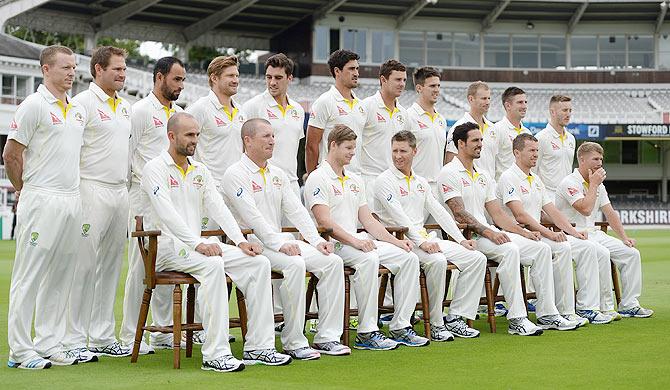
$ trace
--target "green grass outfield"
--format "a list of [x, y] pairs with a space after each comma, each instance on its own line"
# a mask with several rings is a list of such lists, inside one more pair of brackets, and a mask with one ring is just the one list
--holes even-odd
[[[285, 367], [248, 367], [243, 372], [224, 374], [200, 370], [201, 356], [197, 348], [192, 359], [183, 358], [181, 371], [172, 369], [172, 351], [159, 351], [156, 355], [142, 356], [137, 364], [131, 364], [128, 358], [102, 358], [100, 362], [69, 367], [55, 367], [37, 373], [5, 367], [8, 351], [6, 337], [8, 294], [14, 250], [14, 242], [0, 241], [0, 335], [2, 333], [0, 379], [0, 387], [5, 389], [90, 388], [248, 388], [407, 388], [414, 387], [437, 388], [562, 388], [670, 388], [670, 230], [630, 231], [642, 253], [644, 278], [642, 304], [657, 311], [652, 319], [627, 319], [608, 325], [590, 326], [571, 332], [546, 332], [543, 336], [526, 338], [506, 334], [506, 320], [498, 319], [498, 334], [490, 334], [484, 320], [475, 321], [475, 327], [482, 331], [481, 338], [470, 340], [459, 339], [449, 343], [432, 343], [429, 347], [415, 349], [404, 347], [389, 352], [355, 351], [348, 357], [322, 357], [319, 361], [297, 362]], [[117, 326], [120, 322], [123, 289], [124, 271], [116, 303]], [[242, 343], [238, 341], [232, 344], [234, 355], [241, 357]], [[239, 328], [232, 331], [240, 339]]]

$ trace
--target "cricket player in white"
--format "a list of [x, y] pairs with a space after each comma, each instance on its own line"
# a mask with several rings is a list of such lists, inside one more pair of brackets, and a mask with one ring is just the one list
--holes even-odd
[[410, 127], [416, 138], [417, 148], [420, 152], [413, 157], [412, 172], [426, 179], [435, 197], [440, 196], [437, 187], [437, 177], [441, 168], [444, 164], [447, 123], [445, 118], [436, 111], [436, 104], [440, 96], [440, 74], [437, 69], [429, 67], [423, 67], [416, 70], [413, 75], [414, 84], [417, 94], [417, 101], [407, 110]]
[[[129, 151], [131, 182], [129, 192], [129, 208], [128, 233], [135, 229], [135, 215], [148, 217], [149, 211], [148, 199], [140, 187], [144, 165], [168, 148], [168, 143], [166, 125], [171, 115], [183, 110], [175, 103], [184, 87], [185, 69], [181, 61], [173, 57], [164, 57], [157, 61], [153, 71], [154, 87], [150, 94], [133, 105], [131, 111], [131, 133]], [[124, 347], [130, 348], [134, 340], [143, 291], [144, 267], [137, 245], [137, 240], [129, 236], [128, 249], [128, 271], [125, 286], [122, 321], [119, 338]], [[169, 286], [158, 286], [154, 291], [152, 299], [152, 319], [155, 324], [168, 325], [172, 323], [172, 314], [171, 294]], [[152, 336], [152, 347], [142, 341], [140, 354], [153, 353], [154, 346], [161, 348], [171, 348], [172, 341], [169, 335]]]
[[[490, 107], [491, 95], [491, 91], [488, 85], [480, 80], [469, 84], [467, 91], [467, 100], [470, 106], [470, 111], [465, 113], [449, 130], [447, 137], [446, 156], [446, 163], [450, 162], [457, 153], [457, 148], [453, 141], [453, 132], [456, 126], [465, 123], [470, 122], [478, 124], [480, 130], [483, 136], [490, 136], [490, 139], [495, 139], [495, 134], [486, 134], [493, 131], [493, 123], [485, 117]], [[495, 159], [485, 159], [480, 158], [476, 164], [482, 169], [485, 170], [493, 175]], [[483, 156], [495, 156], [489, 152], [488, 147], [494, 147], [492, 142], [491, 146], [484, 141], [481, 154]]]
[[[537, 335], [542, 334], [542, 329], [527, 319], [520, 282], [520, 264], [530, 267], [530, 276], [535, 283], [538, 297], [536, 307], [537, 316], [545, 322], [565, 322], [555, 307], [552, 267], [551, 248], [540, 241], [540, 233], [529, 231], [521, 227], [503, 211], [495, 193], [495, 183], [486, 171], [479, 171], [474, 163], [482, 148], [482, 135], [477, 124], [469, 122], [458, 126], [454, 129], [453, 138], [458, 150], [457, 156], [448, 164], [443, 167], [438, 180], [443, 200], [447, 205], [457, 222], [466, 224], [473, 230], [478, 250], [499, 264], [496, 269], [504, 295], [509, 306], [507, 317], [509, 321], [508, 334]], [[495, 224], [506, 232], [500, 230], [487, 222], [486, 213], [491, 217]]]
[[267, 90], [251, 99], [245, 103], [242, 110], [245, 115], [245, 119], [260, 118], [266, 119], [271, 123], [275, 138], [275, 144], [273, 154], [270, 163], [285, 172], [289, 179], [289, 186], [299, 198], [300, 188], [298, 182], [297, 172], [298, 168], [297, 157], [300, 140], [305, 137], [304, 128], [304, 111], [300, 104], [289, 97], [287, 93], [288, 87], [293, 79], [293, 71], [294, 65], [292, 60], [281, 52], [268, 58], [265, 63], [265, 77]]
[[127, 182], [129, 166], [120, 162], [128, 161], [128, 143], [131, 125], [130, 104], [119, 97], [117, 92], [124, 87], [126, 69], [125, 50], [110, 46], [96, 48], [91, 57], [91, 74], [94, 78], [87, 89], [72, 99], [83, 107], [87, 118], [82, 149], [80, 166], [82, 210], [81, 244], [72, 288], [70, 294], [68, 312], [68, 330], [63, 344], [78, 355], [80, 362], [97, 361], [97, 355], [117, 357], [130, 355], [130, 349], [121, 346], [115, 336], [114, 303], [125, 250], [127, 221], [129, 211]]
[[[356, 271], [352, 279], [359, 310], [359, 323], [354, 347], [358, 349], [381, 350], [396, 349], [400, 343], [411, 347], [428, 345], [429, 340], [416, 334], [410, 324], [410, 317], [414, 311], [418, 292], [419, 263], [417, 255], [411, 252], [413, 245], [409, 240], [400, 240], [389, 233], [372, 215], [366, 203], [365, 185], [359, 176], [345, 171], [344, 166], [348, 165], [355, 153], [357, 134], [345, 125], [336, 125], [328, 136], [328, 154], [321, 166], [310, 174], [305, 185], [305, 196], [307, 205], [319, 225], [333, 230], [332, 236], [335, 240], [335, 251], [343, 260], [345, 266], [353, 267]], [[391, 340], [379, 331], [377, 324], [378, 271], [380, 263], [395, 275], [394, 298], [395, 313], [389, 325]], [[367, 232], [357, 233], [358, 221]]]
[[520, 121], [525, 117], [527, 110], [527, 100], [525, 92], [521, 89], [516, 87], [510, 87], [505, 90], [502, 95], [502, 101], [506, 113], [504, 118], [495, 124], [490, 132], [485, 132], [483, 142], [487, 147], [482, 149], [482, 152], [478, 166], [481, 162], [482, 166], [491, 167], [488, 173], [497, 180], [503, 172], [513, 165], [515, 160], [512, 151], [512, 143], [515, 137], [522, 133], [531, 133]]
[[[542, 241], [551, 247], [553, 256], [553, 270], [556, 305], [561, 315], [570, 322], [577, 322], [582, 326], [589, 322], [596, 324], [609, 323], [612, 319], [597, 312], [600, 303], [599, 290], [598, 263], [602, 261], [608, 264], [609, 260], [607, 256], [599, 257], [596, 244], [588, 240], [588, 234], [576, 230], [555, 206], [542, 180], [530, 171], [537, 164], [539, 146], [536, 138], [529, 134], [524, 133], [516, 137], [513, 143], [513, 150], [516, 162], [502, 174], [497, 184], [497, 194], [517, 222], [542, 235]], [[575, 313], [575, 289], [572, 262], [573, 258], [576, 265], [576, 273], [578, 284], [576, 309], [582, 311], [589, 311], [590, 318], [577, 317]], [[544, 227], [540, 222], [543, 210], [561, 231], [556, 232]], [[540, 317], [537, 322], [546, 329], [546, 325]], [[563, 331], [562, 324], [555, 324]]]
[[[280, 333], [285, 352], [295, 359], [304, 360], [318, 359], [321, 352], [332, 355], [349, 355], [351, 350], [338, 342], [342, 334], [344, 306], [344, 276], [342, 259], [333, 253], [334, 245], [320, 236], [309, 215], [298, 197], [289, 186], [289, 178], [280, 168], [267, 161], [272, 157], [274, 145], [273, 129], [269, 121], [259, 118], [246, 121], [241, 130], [245, 152], [240, 161], [229, 168], [224, 176], [223, 185], [228, 203], [233, 206], [233, 212], [243, 228], [253, 229], [254, 233], [251, 239], [260, 242], [266, 249], [264, 253], [269, 259], [273, 270], [282, 273], [283, 277], [278, 292], [283, 301], [284, 327]], [[314, 340], [314, 349], [310, 348], [303, 332], [305, 321], [306, 271], [312, 272], [319, 280], [317, 284], [319, 316], [319, 323]], [[296, 239], [292, 233], [282, 233], [282, 219], [287, 220], [296, 227], [308, 243]]]
[[[49, 46], [41, 51], [40, 62], [44, 83], [20, 104], [9, 127], [8, 140], [2, 153], [8, 177], [21, 199], [17, 209], [17, 232], [15, 260], [12, 273], [9, 297], [8, 330], [9, 357], [8, 366], [26, 369], [44, 369], [56, 365], [72, 365], [78, 362], [76, 354], [66, 349], [62, 344], [66, 330], [68, 298], [75, 270], [77, 251], [81, 242], [81, 205], [79, 189], [79, 163], [83, 132], [86, 119], [83, 107], [65, 94], [72, 86], [75, 75], [75, 57], [71, 50], [62, 46]], [[30, 335], [34, 313], [35, 339]]]
[[[578, 229], [588, 230], [589, 240], [596, 242], [600, 250], [608, 252], [611, 260], [617, 266], [622, 282], [622, 296], [618, 308], [618, 312], [614, 312], [614, 304], [612, 296], [611, 269], [609, 264], [600, 264], [601, 310], [615, 319], [622, 317], [649, 317], [654, 314], [652, 310], [641, 307], [638, 299], [641, 294], [642, 286], [641, 263], [640, 253], [635, 247], [637, 241], [628, 237], [618, 216], [610, 202], [604, 184], [606, 173], [602, 167], [603, 159], [603, 150], [600, 145], [592, 142], [584, 142], [577, 150], [579, 167], [560, 182], [556, 194], [556, 205]], [[608, 235], [595, 226], [595, 222], [603, 216], [620, 239]]]
[[572, 110], [571, 98], [563, 95], [555, 95], [551, 97], [549, 105], [550, 121], [545, 128], [535, 135], [539, 142], [539, 150], [537, 166], [534, 168], [534, 172], [543, 182], [553, 201], [557, 186], [560, 182], [572, 172], [576, 143], [575, 137], [569, 132], [565, 128], [570, 122]]
[[[487, 260], [483, 254], [475, 250], [476, 244], [474, 240], [466, 240], [451, 216], [433, 195], [427, 180], [420, 176], [414, 175], [412, 170], [413, 160], [417, 153], [416, 138], [412, 132], [402, 131], [393, 136], [391, 145], [393, 166], [382, 173], [374, 182], [374, 189], [376, 208], [381, 221], [388, 225], [405, 226], [409, 228], [407, 236], [414, 243], [413, 252], [417, 254], [425, 273], [430, 305], [431, 339], [437, 341], [451, 341], [456, 336], [467, 338], [479, 337], [479, 331], [468, 327], [463, 317], [474, 321], [483, 283]], [[443, 316], [443, 302], [446, 284], [447, 259], [459, 268], [460, 275], [445, 323]], [[456, 242], [435, 238], [435, 233], [428, 234], [424, 226], [426, 211], [436, 219], [440, 225]]]
[[[328, 91], [324, 93], [312, 104], [307, 133], [305, 156], [307, 173], [313, 172], [325, 157], [328, 152], [327, 138], [336, 124], [343, 124], [354, 130], [360, 139], [366, 119], [366, 114], [361, 102], [353, 91], [358, 85], [359, 69], [358, 54], [345, 50], [337, 50], [330, 55], [328, 62], [331, 75], [335, 78], [335, 83]], [[349, 172], [360, 174], [361, 168], [359, 159], [361, 154], [361, 142], [357, 143], [355, 155], [347, 168]]]
[[[199, 298], [203, 303], [203, 326], [208, 335], [202, 347], [203, 362], [202, 369], [223, 372], [243, 370], [245, 364], [286, 365], [292, 361], [291, 357], [275, 352], [271, 304], [270, 263], [266, 257], [259, 255], [262, 251], [261, 245], [247, 242], [240, 229], [216, 187], [216, 181], [204, 165], [191, 159], [197, 144], [200, 127], [194, 117], [187, 113], [176, 113], [167, 123], [167, 136], [169, 140], [169, 149], [145, 165], [141, 185], [150, 202], [151, 228], [155, 226], [163, 232], [159, 239], [156, 270], [172, 270], [191, 273], [200, 283]], [[243, 291], [249, 312], [247, 336], [243, 354], [244, 364], [232, 356], [228, 340], [228, 301], [226, 274], [230, 276], [236, 285]], [[201, 226], [200, 216], [205, 207], [235, 246], [223, 244], [215, 238], [200, 238]]]
[[391, 152], [389, 147], [392, 136], [402, 130], [409, 130], [410, 126], [407, 113], [397, 100], [404, 90], [407, 77], [405, 65], [391, 58], [381, 65], [379, 74], [380, 88], [374, 95], [364, 99], [362, 104], [366, 115], [366, 119], [361, 138], [362, 147], [360, 160], [363, 180], [369, 184], [366, 188], [367, 202], [372, 211], [376, 212], [374, 205], [374, 188], [372, 184], [378, 176], [392, 165]]

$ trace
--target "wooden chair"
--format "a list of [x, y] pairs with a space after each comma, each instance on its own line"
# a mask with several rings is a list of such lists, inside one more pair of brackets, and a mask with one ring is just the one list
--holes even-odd
[[[132, 237], [137, 238], [140, 252], [144, 264], [145, 274], [144, 282], [145, 286], [131, 359], [131, 363], [137, 363], [140, 345], [144, 331], [166, 333], [173, 333], [173, 368], [180, 369], [180, 359], [182, 330], [186, 332], [186, 357], [191, 357], [193, 345], [192, 335], [194, 331], [204, 330], [202, 324], [194, 322], [195, 310], [195, 285], [199, 283], [197, 279], [188, 273], [167, 270], [156, 272], [156, 263], [158, 238], [161, 234], [159, 230], [143, 231], [143, 216], [136, 216], [136, 231], [132, 232]], [[146, 326], [152, 292], [157, 285], [173, 285], [173, 326]], [[240, 308], [240, 318], [230, 318], [230, 327], [240, 327], [244, 330], [246, 326], [246, 312], [244, 304], [244, 298], [240, 290], [236, 288], [237, 301]], [[186, 322], [182, 324], [182, 284], [188, 285], [187, 292]], [[232, 282], [227, 276], [228, 292], [230, 298]]]

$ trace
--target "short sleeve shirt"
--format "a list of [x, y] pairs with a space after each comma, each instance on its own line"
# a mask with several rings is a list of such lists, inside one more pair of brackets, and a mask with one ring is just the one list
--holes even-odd
[[588, 216], [584, 216], [572, 206], [577, 201], [584, 198], [588, 189], [588, 184], [576, 168], [571, 174], [567, 176], [560, 182], [555, 194], [555, 202], [558, 209], [567, 217], [570, 222], [575, 224], [579, 228], [595, 228], [595, 222], [602, 220], [601, 209], [604, 205], [611, 204], [605, 187], [602, 183], [598, 186], [596, 200], [592, 213]]
[[[494, 125], [495, 143], [496, 145], [493, 150], [495, 161], [495, 179], [497, 180], [503, 172], [515, 163], [515, 158], [512, 151], [512, 142], [519, 134], [524, 133], [532, 134], [521, 122], [519, 129], [517, 128], [505, 117]], [[489, 142], [485, 136], [484, 143]]]
[[561, 180], [570, 174], [572, 170], [576, 144], [574, 136], [566, 130], [562, 137], [549, 123], [545, 128], [535, 135], [539, 142], [539, 149], [537, 166], [535, 169], [536, 173], [545, 184], [548, 190], [555, 192]]
[[539, 222], [541, 218], [541, 213], [542, 207], [552, 202], [551, 198], [540, 178], [534, 175], [526, 175], [515, 163], [503, 173], [497, 183], [497, 195], [504, 205], [512, 201], [520, 201], [525, 211], [533, 218]]
[[433, 115], [425, 111], [418, 103], [414, 103], [408, 110], [410, 129], [414, 134], [417, 139], [417, 146], [418, 152], [413, 161], [412, 169], [416, 174], [425, 178], [430, 183], [435, 183], [440, 170], [443, 165], [445, 145], [447, 141], [447, 123], [443, 116], [437, 112]]
[[496, 184], [485, 171], [479, 171], [475, 165], [474, 172], [469, 172], [463, 165], [459, 158], [456, 157], [442, 168], [438, 177], [438, 188], [442, 203], [456, 197], [461, 197], [465, 207], [481, 224], [489, 226], [487, 221], [485, 205], [486, 203], [497, 199], [495, 189]]

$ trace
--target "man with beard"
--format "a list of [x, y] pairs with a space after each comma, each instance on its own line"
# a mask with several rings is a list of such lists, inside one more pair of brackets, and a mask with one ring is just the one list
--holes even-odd
[[78, 94], [74, 99], [85, 109], [87, 118], [81, 154], [80, 171], [81, 180], [80, 187], [82, 202], [82, 242], [79, 250], [77, 267], [69, 300], [68, 317], [68, 330], [64, 343], [69, 349], [77, 354], [80, 362], [98, 361], [97, 355], [117, 357], [130, 355], [130, 349], [121, 346], [115, 336], [114, 306], [117, 286], [123, 260], [128, 214], [128, 192], [127, 188], [128, 166], [119, 162], [128, 161], [128, 142], [131, 127], [130, 104], [118, 96], [118, 92], [123, 88], [126, 75], [126, 50], [110, 46], [104, 46], [96, 49], [92, 54], [90, 68], [94, 81], [90, 83], [89, 89]]
[[[166, 123], [173, 114], [183, 110], [175, 103], [184, 87], [185, 71], [182, 61], [174, 57], [164, 57], [157, 61], [153, 71], [154, 88], [150, 94], [133, 105], [131, 111], [131, 131], [129, 151], [131, 181], [129, 192], [130, 209], [128, 231], [135, 231], [135, 216], [143, 216], [148, 219], [149, 207], [148, 201], [140, 186], [144, 165], [168, 148], [168, 139], [166, 135]], [[130, 348], [134, 340], [143, 290], [144, 267], [135, 238], [129, 238], [128, 253], [128, 270], [125, 288], [122, 323], [119, 337], [123, 347]], [[152, 300], [152, 316], [154, 324], [168, 325], [172, 322], [171, 305], [171, 294], [169, 286], [158, 286], [155, 291]], [[171, 348], [171, 338], [165, 335], [159, 335], [152, 340], [152, 344], [159, 348]], [[141, 354], [153, 353], [153, 349], [143, 341], [140, 350]]]
[[[338, 124], [346, 125], [353, 130], [360, 139], [362, 135], [363, 127], [366, 121], [366, 114], [360, 100], [356, 96], [353, 91], [358, 85], [359, 69], [359, 54], [346, 50], [337, 50], [330, 55], [328, 62], [330, 72], [336, 82], [328, 91], [324, 93], [313, 103], [308, 126], [306, 144], [306, 169], [309, 174], [315, 170], [328, 153], [327, 139], [334, 126]], [[360, 173], [361, 169], [358, 157], [361, 153], [361, 142], [357, 142], [355, 155], [348, 168], [348, 172]]]

